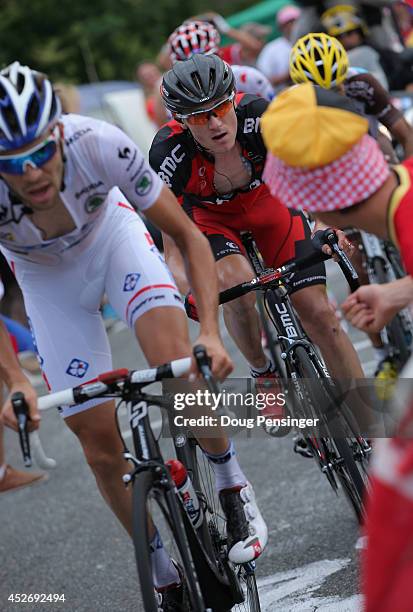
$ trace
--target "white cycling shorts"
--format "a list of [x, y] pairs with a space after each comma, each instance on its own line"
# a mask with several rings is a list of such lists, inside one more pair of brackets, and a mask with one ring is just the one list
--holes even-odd
[[[162, 257], [154, 244], [144, 223], [117, 187], [109, 193], [107, 209], [86, 248], [69, 250], [65, 257], [51, 265], [41, 265], [16, 258], [15, 253], [5, 252], [23, 293], [26, 310], [30, 321], [45, 379], [52, 392], [81, 384], [112, 368], [110, 347], [100, 311], [101, 300], [105, 292], [110, 303], [127, 325], [133, 329], [136, 320], [146, 312], [157, 307], [171, 307], [183, 309], [182, 301], [173, 279]], [[62, 416], [67, 417], [99, 404], [106, 400], [93, 400], [79, 406], [62, 408]]]

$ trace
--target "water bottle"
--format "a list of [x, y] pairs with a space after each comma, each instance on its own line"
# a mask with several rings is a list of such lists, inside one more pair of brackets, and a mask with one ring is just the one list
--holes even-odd
[[185, 466], [178, 459], [171, 459], [165, 462], [167, 465], [181, 497], [187, 513], [191, 521], [195, 528], [199, 528], [203, 521], [203, 511], [199, 500]]

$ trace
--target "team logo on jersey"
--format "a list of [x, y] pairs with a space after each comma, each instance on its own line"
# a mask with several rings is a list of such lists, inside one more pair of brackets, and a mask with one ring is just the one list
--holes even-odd
[[243, 130], [244, 134], [254, 133], [259, 131], [260, 119], [260, 117], [252, 118], [254, 117], [249, 117], [244, 119], [244, 128]]
[[92, 183], [84, 187], [79, 191], [75, 193], [76, 200], [77, 199], [78, 199], [82, 196], [87, 194], [96, 189], [99, 187], [104, 185], [103, 181], [99, 180], [98, 182]]
[[133, 291], [135, 288], [138, 282], [141, 275], [138, 273], [130, 273], [126, 275], [123, 288], [123, 291], [127, 292], [128, 291]]
[[65, 143], [68, 147], [69, 146], [78, 140], [83, 136], [88, 133], [92, 131], [92, 127], [87, 127], [89, 128], [81, 129], [73, 133], [70, 137], [65, 139]]
[[94, 194], [90, 196], [86, 199], [85, 205], [85, 209], [87, 213], [92, 213], [96, 211], [103, 203], [106, 197], [102, 194]]
[[130, 155], [130, 149], [127, 147], [125, 147], [122, 151], [119, 147], [118, 150], [118, 157], [121, 159], [129, 159]]
[[80, 359], [74, 358], [70, 363], [66, 371], [66, 373], [72, 376], [79, 378], [83, 378], [85, 375], [90, 365], [85, 361]]
[[15, 236], [10, 232], [0, 232], [0, 240], [13, 241], [15, 241]]
[[0, 225], [5, 225], [11, 222], [19, 223], [24, 216], [27, 212], [27, 208], [21, 203], [17, 203], [11, 202], [11, 205], [4, 204], [0, 204]]
[[138, 180], [135, 184], [135, 192], [140, 196], [144, 196], [150, 191], [152, 184], [152, 176], [149, 170], [146, 170], [143, 174]]

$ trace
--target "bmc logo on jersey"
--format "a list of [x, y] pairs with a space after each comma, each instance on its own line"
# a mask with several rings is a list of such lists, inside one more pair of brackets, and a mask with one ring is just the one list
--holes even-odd
[[70, 362], [70, 363], [66, 371], [66, 373], [72, 376], [79, 378], [83, 378], [85, 375], [90, 365], [85, 361], [75, 358]]
[[171, 187], [171, 182], [170, 180], [173, 176], [178, 164], [182, 162], [186, 155], [185, 152], [178, 152], [182, 147], [179, 143], [164, 160], [160, 166], [160, 170], [158, 172], [159, 177], [165, 182], [167, 186]]
[[135, 288], [138, 282], [141, 275], [138, 273], [130, 273], [126, 275], [124, 283], [123, 290], [124, 292], [133, 291]]
[[257, 132], [259, 131], [260, 119], [260, 117], [254, 118], [249, 117], [251, 118], [246, 118], [244, 122], [244, 128], [243, 132], [246, 134]]

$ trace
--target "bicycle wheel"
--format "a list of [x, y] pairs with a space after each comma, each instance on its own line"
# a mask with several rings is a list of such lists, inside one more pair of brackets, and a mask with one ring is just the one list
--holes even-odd
[[158, 596], [155, 590], [152, 573], [150, 553], [150, 540], [148, 530], [148, 516], [151, 516], [153, 521], [157, 528], [164, 546], [170, 555], [181, 567], [185, 578], [186, 592], [186, 598], [188, 602], [188, 609], [192, 612], [205, 612], [206, 608], [203, 602], [202, 596], [182, 518], [183, 509], [176, 497], [176, 492], [172, 489], [165, 488], [160, 485], [159, 478], [153, 471], [149, 470], [137, 473], [133, 485], [133, 541], [137, 566], [145, 612], [159, 612]]
[[[191, 439], [183, 448], [177, 449], [177, 453], [186, 466], [199, 496], [203, 501], [205, 519], [203, 525], [199, 532], [205, 549], [209, 551], [212, 561], [225, 580], [230, 595], [231, 607], [232, 612], [260, 612], [261, 610], [255, 574], [255, 562], [235, 566], [229, 562], [226, 552], [226, 520], [221, 508], [215, 488], [215, 477], [211, 465], [195, 441]], [[219, 612], [224, 609], [220, 607]]]
[[[328, 460], [341, 485], [343, 490], [355, 513], [357, 520], [361, 523], [363, 516], [363, 500], [365, 484], [353, 455], [353, 441], [349, 429], [340, 412], [339, 406], [334, 412], [334, 424], [324, 417], [324, 426], [327, 432], [334, 431], [334, 435], [323, 438], [323, 442], [330, 456]], [[312, 407], [312, 412], [319, 415], [319, 408], [327, 410], [334, 399], [327, 391], [323, 383], [323, 378], [304, 347], [296, 347], [295, 352], [295, 364], [301, 378], [306, 381], [305, 390], [308, 400]], [[319, 381], [316, 385], [314, 381]]]
[[[397, 314], [386, 327], [390, 345], [397, 351], [398, 369], [399, 371], [409, 359], [411, 352], [410, 345], [407, 340], [405, 331], [400, 314]], [[373, 262], [373, 267], [375, 276], [379, 284], [384, 284], [392, 280], [389, 276], [385, 264], [382, 260], [377, 258]]]

